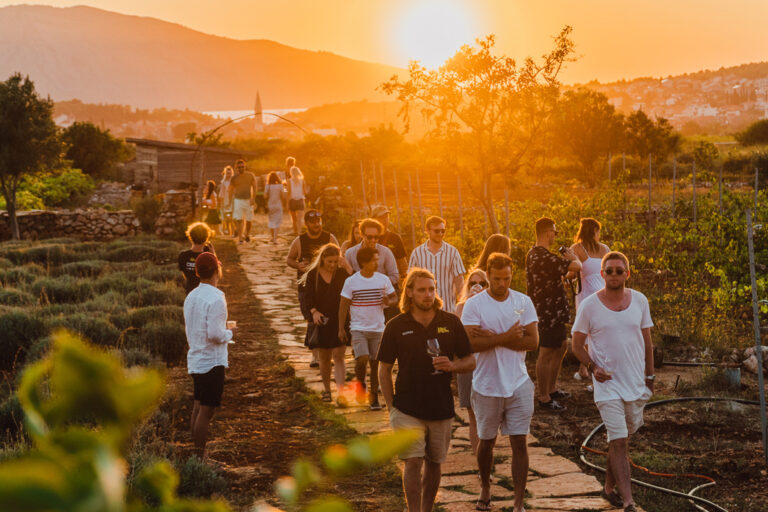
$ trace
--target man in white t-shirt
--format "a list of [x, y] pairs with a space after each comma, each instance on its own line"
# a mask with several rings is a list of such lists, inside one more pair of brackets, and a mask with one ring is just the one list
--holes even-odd
[[479, 442], [476, 452], [481, 483], [481, 490], [476, 510], [491, 510], [490, 475], [493, 463], [493, 451], [499, 429], [503, 435], [508, 435], [512, 449], [512, 475], [515, 492], [514, 512], [522, 512], [528, 469], [527, 437], [534, 408], [534, 386], [527, 372], [525, 361], [525, 353], [538, 347], [537, 317], [534, 305], [528, 296], [510, 289], [512, 277], [512, 260], [507, 254], [494, 253], [488, 258], [486, 270], [490, 287], [467, 300], [462, 313], [462, 321], [466, 328], [476, 360], [476, 367], [473, 374], [471, 403], [476, 416]]
[[345, 327], [348, 312], [350, 316], [350, 325], [351, 341], [355, 357], [355, 371], [359, 384], [357, 391], [357, 401], [361, 404], [366, 402], [366, 370], [370, 364], [370, 390], [368, 401], [372, 410], [380, 410], [381, 406], [378, 399], [378, 361], [374, 358], [378, 352], [385, 325], [384, 308], [394, 304], [398, 301], [392, 282], [387, 276], [376, 271], [379, 264], [379, 254], [376, 248], [364, 247], [358, 250], [355, 258], [361, 269], [346, 280], [342, 289], [339, 310], [339, 339], [346, 342], [347, 338]]
[[601, 272], [606, 286], [581, 302], [572, 330], [573, 353], [593, 375], [594, 398], [606, 428], [609, 444], [608, 467], [603, 495], [612, 505], [621, 507], [630, 512], [636, 511], [631, 491], [628, 439], [643, 423], [643, 409], [653, 392], [654, 380], [653, 348], [650, 331], [653, 324], [647, 299], [642, 293], [625, 287], [629, 274], [629, 264], [625, 254], [613, 251], [602, 257]]

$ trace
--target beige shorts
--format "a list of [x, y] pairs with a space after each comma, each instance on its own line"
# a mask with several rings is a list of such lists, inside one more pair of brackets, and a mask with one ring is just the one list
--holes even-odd
[[473, 389], [471, 397], [472, 408], [476, 416], [478, 436], [482, 440], [496, 439], [500, 428], [502, 435], [527, 435], [530, 429], [530, 425], [534, 409], [534, 384], [529, 378], [525, 383], [519, 386], [511, 397], [494, 397], [483, 395]]
[[233, 219], [238, 220], [245, 220], [249, 222], [253, 221], [254, 219], [253, 207], [250, 200], [246, 199], [239, 199], [235, 198], [233, 204]]
[[637, 400], [628, 402], [620, 399], [609, 400], [596, 402], [596, 404], [606, 428], [607, 436], [609, 442], [615, 440], [625, 438], [634, 433], [643, 425], [643, 413], [647, 400]]
[[353, 348], [355, 358], [358, 358], [362, 356], [369, 356], [369, 358], [374, 360], [377, 357], [379, 348], [383, 334], [383, 332], [373, 331], [365, 331], [351, 330], [351, 344]]
[[422, 436], [405, 451], [398, 456], [403, 460], [413, 458], [424, 458], [439, 465], [445, 461], [448, 451], [452, 434], [452, 418], [441, 420], [423, 420], [406, 414], [393, 407], [389, 410], [390, 424], [393, 430], [417, 429], [422, 431]]

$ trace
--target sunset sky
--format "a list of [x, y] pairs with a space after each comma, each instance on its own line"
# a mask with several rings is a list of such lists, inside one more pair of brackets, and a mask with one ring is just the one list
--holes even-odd
[[[353, 58], [403, 66], [411, 59], [418, 59], [430, 66], [439, 64], [463, 43], [488, 34], [496, 34], [499, 52], [516, 57], [541, 54], [551, 46], [551, 37], [565, 24], [573, 25], [579, 60], [564, 73], [565, 82], [607, 81], [644, 76], [663, 76], [744, 63], [768, 60], [768, 33], [764, 26], [768, 16], [768, 0], [648, 0], [635, 2], [616, 0], [368, 0], [144, 0], [49, 0], [29, 3], [59, 6], [88, 5], [122, 13], [154, 17], [178, 23], [203, 32], [239, 39], [269, 39], [300, 48], [328, 51]], [[19, 2], [0, 0], [0, 7]]]

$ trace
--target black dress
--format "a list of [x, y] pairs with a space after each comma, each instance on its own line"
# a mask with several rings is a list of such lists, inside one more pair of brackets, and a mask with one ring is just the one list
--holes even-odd
[[326, 283], [318, 274], [317, 268], [309, 272], [305, 286], [306, 292], [306, 301], [308, 310], [316, 309], [328, 318], [328, 324], [319, 326], [319, 348], [331, 349], [344, 345], [338, 337], [338, 318], [341, 293], [344, 283], [348, 277], [347, 271], [340, 267], [334, 274], [330, 283]]

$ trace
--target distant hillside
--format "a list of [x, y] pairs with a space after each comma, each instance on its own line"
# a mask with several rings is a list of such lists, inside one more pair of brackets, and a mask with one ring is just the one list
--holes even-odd
[[39, 91], [57, 100], [79, 99], [88, 103], [128, 104], [135, 107], [206, 110], [234, 110], [251, 108], [258, 90], [265, 108], [298, 108], [338, 102], [384, 99], [374, 88], [400, 69], [351, 59], [330, 53], [301, 50], [266, 40], [236, 40], [204, 34], [179, 25], [152, 18], [125, 15], [84, 6], [65, 8], [21, 5], [0, 8], [0, 80], [17, 71], [30, 75]]

